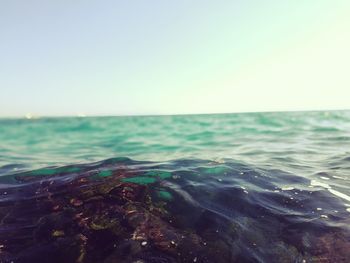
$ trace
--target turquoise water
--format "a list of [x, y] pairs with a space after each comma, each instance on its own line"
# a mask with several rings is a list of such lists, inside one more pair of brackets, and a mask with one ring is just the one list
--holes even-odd
[[52, 165], [59, 165], [95, 161], [118, 156], [129, 157], [137, 160], [158, 161], [171, 160], [181, 158], [194, 158], [210, 159], [231, 158], [245, 161], [261, 165], [269, 165], [309, 175], [319, 171], [329, 171], [331, 163], [339, 161], [340, 165], [339, 169], [330, 169], [334, 172], [338, 173], [346, 172], [346, 167], [342, 167], [341, 161], [349, 157], [350, 149], [349, 133], [350, 129], [350, 112], [346, 111], [333, 112], [262, 113], [207, 115], [150, 117], [119, 117], [73, 118], [9, 119], [0, 120], [0, 166], [9, 164], [20, 165], [19, 169], [28, 169]]
[[[1, 262], [254, 262], [350, 262], [350, 110], [321, 112], [259, 113], [146, 117], [113, 117], [6, 119], [0, 119], [0, 247]], [[129, 219], [129, 214], [137, 214], [146, 223], [134, 223], [135, 219]], [[87, 218], [85, 223], [75, 221], [83, 215]], [[149, 229], [159, 229], [155, 234]], [[49, 255], [46, 259], [41, 253]], [[71, 222], [66, 226], [63, 222]]]

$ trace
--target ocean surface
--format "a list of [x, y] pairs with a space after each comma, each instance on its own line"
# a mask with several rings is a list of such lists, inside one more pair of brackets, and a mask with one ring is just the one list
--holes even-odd
[[320, 112], [259, 113], [175, 116], [109, 117], [77, 117], [24, 119], [0, 119], [0, 262], [34, 262], [39, 263], [72, 262], [103, 263], [122, 262], [149, 263], [190, 262], [350, 262], [350, 111], [326, 111]]

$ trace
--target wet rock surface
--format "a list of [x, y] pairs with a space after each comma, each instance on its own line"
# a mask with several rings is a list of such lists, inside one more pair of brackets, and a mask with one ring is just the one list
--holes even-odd
[[[7, 179], [10, 187], [6, 190], [6, 198], [1, 199], [0, 214], [0, 262], [32, 262], [41, 263], [62, 262], [95, 263], [132, 262], [136, 263], [207, 262], [298, 262], [350, 262], [350, 238], [348, 229], [328, 225], [322, 220], [298, 223], [293, 217], [282, 216], [256, 204], [251, 205], [242, 201], [252, 198], [243, 190], [225, 188], [218, 190], [207, 188], [198, 188], [195, 192], [191, 190], [195, 184], [183, 178], [184, 172], [162, 172], [155, 169], [150, 172], [141, 170], [139, 163], [136, 170], [118, 165], [112, 169], [109, 165], [107, 173], [105, 163], [90, 167], [82, 167], [79, 173], [69, 173], [58, 170], [56, 174], [30, 176], [26, 174]], [[219, 182], [216, 177], [222, 175], [227, 176], [227, 169], [210, 168], [201, 180], [208, 180], [212, 184]], [[199, 174], [194, 172], [187, 177], [197, 179]], [[267, 198], [261, 194], [259, 198]]]

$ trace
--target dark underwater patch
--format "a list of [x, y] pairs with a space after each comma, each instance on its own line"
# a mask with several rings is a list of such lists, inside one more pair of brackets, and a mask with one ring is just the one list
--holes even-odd
[[349, 213], [341, 200], [321, 186], [309, 187], [310, 183], [306, 178], [278, 169], [264, 169], [227, 159], [222, 163], [204, 160], [183, 159], [165, 163], [139, 162], [126, 158], [115, 158], [99, 162], [65, 167], [52, 167], [0, 177], [0, 262], [80, 262], [84, 263], [141, 262], [159, 263], [178, 262], [349, 262], [350, 255]]

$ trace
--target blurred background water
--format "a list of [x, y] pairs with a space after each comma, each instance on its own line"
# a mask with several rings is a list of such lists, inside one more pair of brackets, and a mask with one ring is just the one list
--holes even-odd
[[27, 119], [0, 119], [0, 166], [11, 165], [20, 169], [100, 160], [117, 156], [126, 156], [137, 160], [160, 161], [182, 158], [198, 158], [207, 159], [230, 158], [237, 159], [261, 165], [280, 167], [306, 175], [315, 172], [326, 172], [339, 173], [344, 172], [349, 168], [348, 163], [350, 156], [350, 111], [331, 111], [325, 112], [254, 113], [234, 114], [204, 115], [121, 117], [92, 117], [82, 118], [74, 117]]

